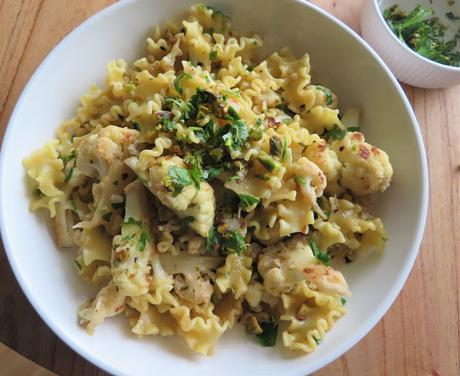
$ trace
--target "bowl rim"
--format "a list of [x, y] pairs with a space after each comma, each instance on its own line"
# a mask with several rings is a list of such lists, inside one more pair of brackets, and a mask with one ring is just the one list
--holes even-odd
[[[417, 229], [413, 236], [411, 249], [407, 256], [407, 260], [398, 278], [394, 281], [386, 296], [361, 326], [360, 330], [355, 332], [328, 355], [312, 364], [311, 372], [317, 371], [338, 358], [363, 339], [382, 318], [394, 302], [406, 281], [417, 257], [424, 232], [427, 216], [429, 195], [428, 168], [425, 149], [422, 136], [416, 117], [406, 96], [400, 85], [385, 63], [366, 41], [359, 36], [356, 32], [344, 23], [316, 5], [311, 3], [307, 0], [286, 0], [293, 3], [297, 3], [314, 10], [329, 21], [339, 26], [345, 32], [351, 35], [378, 63], [384, 71], [399, 95], [408, 113], [415, 137], [420, 159], [421, 179], [422, 179], [421, 196], [422, 202], [417, 216], [418, 220]], [[13, 246], [6, 231], [6, 222], [4, 206], [0, 204], [0, 233], [7, 257], [16, 279], [27, 299], [44, 322], [64, 343], [81, 356], [96, 366], [114, 375], [125, 375], [123, 371], [106, 360], [93, 355], [89, 350], [81, 346], [69, 335], [65, 331], [61, 331], [54, 323], [51, 316], [47, 316], [42, 309], [39, 298], [29, 290], [28, 284], [22, 275], [13, 250]], [[69, 44], [83, 31], [89, 28], [101, 19], [108, 16], [119, 9], [126, 7], [139, 0], [123, 0], [102, 9], [87, 19], [75, 28], [59, 42], [39, 65], [23, 89], [16, 103], [7, 125], [0, 151], [0, 182], [4, 181], [3, 176], [5, 169], [5, 154], [3, 146], [10, 142], [12, 127], [34, 82], [49, 63], [52, 57]], [[3, 184], [0, 184], [0, 203], [3, 197]]]
[[372, 0], [373, 5], [375, 10], [378, 15], [379, 20], [383, 23], [386, 31], [391, 35], [392, 39], [398, 43], [407, 52], [411, 55], [419, 59], [423, 63], [429, 65], [435, 69], [445, 70], [451, 72], [460, 73], [460, 66], [456, 67], [444, 64], [439, 63], [435, 61], [429, 59], [419, 54], [413, 50], [399, 39], [396, 36], [387, 23], [383, 17], [383, 14], [379, 6], [378, 1], [380, 0]]

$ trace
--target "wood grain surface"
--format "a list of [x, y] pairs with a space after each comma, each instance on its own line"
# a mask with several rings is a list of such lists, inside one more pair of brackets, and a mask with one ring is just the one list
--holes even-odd
[[[427, 152], [430, 171], [430, 201], [428, 221], [422, 246], [414, 268], [403, 290], [382, 321], [358, 344], [343, 356], [317, 373], [322, 376], [331, 375], [460, 375], [460, 216], [458, 212], [460, 208], [460, 87], [447, 90], [426, 90], [404, 87], [414, 108], [422, 129]], [[83, 21], [97, 11], [114, 2], [113, 0], [0, 0], [0, 142], [3, 136], [9, 117], [21, 91], [33, 72], [44, 58], [61, 39]], [[52, 333], [35, 312], [21, 291], [7, 262], [3, 248], [0, 248], [0, 342], [58, 375], [106, 375], [76, 354]], [[361, 0], [317, 0], [313, 2], [323, 7], [358, 31]], [[32, 375], [30, 363], [4, 356], [0, 360], [0, 375]], [[6, 373], [5, 361], [14, 372]]]

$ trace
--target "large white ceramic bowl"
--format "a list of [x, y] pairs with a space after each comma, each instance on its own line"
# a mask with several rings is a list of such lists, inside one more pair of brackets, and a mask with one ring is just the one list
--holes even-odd
[[124, 317], [109, 319], [91, 337], [77, 325], [76, 307], [95, 292], [79, 279], [72, 263], [73, 252], [56, 249], [44, 220], [28, 211], [22, 159], [53, 136], [55, 129], [62, 120], [71, 117], [81, 95], [92, 82], [103, 83], [107, 63], [110, 59], [123, 57], [132, 60], [141, 53], [144, 37], [151, 26], [181, 14], [195, 0], [138, 0], [120, 2], [97, 14], [74, 31], [46, 58], [25, 89], [12, 115], [1, 152], [0, 171], [1, 232], [11, 266], [22, 288], [36, 310], [55, 333], [77, 352], [98, 366], [114, 374], [134, 375], [171, 374], [304, 375], [318, 369], [341, 355], [357, 342], [380, 320], [400, 291], [415, 260], [423, 232], [427, 208], [427, 169], [424, 148], [415, 117], [405, 96], [397, 82], [378, 56], [350, 29], [324, 12], [304, 1], [286, 0], [251, 0], [243, 1], [217, 0], [209, 3], [232, 16], [236, 28], [242, 31], [258, 31], [265, 40], [264, 54], [287, 45], [297, 54], [310, 53], [315, 82], [322, 82], [338, 94], [342, 108], [358, 105], [362, 110], [362, 128], [368, 140], [387, 151], [393, 163], [394, 177], [392, 187], [380, 197], [373, 210], [383, 218], [390, 236], [383, 255], [372, 254], [342, 268], [353, 293], [347, 304], [349, 313], [340, 320], [315, 352], [307, 356], [291, 357], [275, 348], [260, 347], [243, 334], [240, 328], [223, 335], [213, 357], [202, 357], [189, 352], [178, 338], [137, 338], [131, 335]]
[[[445, 15], [450, 11], [455, 16], [460, 16], [460, 2], [453, 2], [450, 6], [448, 0], [397, 0], [364, 0], [361, 15], [361, 30], [363, 37], [379, 54], [399, 80], [413, 86], [424, 88], [446, 88], [460, 84], [460, 68], [441, 64], [428, 59], [418, 54], [411, 49], [396, 36], [383, 18], [382, 12], [389, 7], [397, 3], [406, 11], [411, 11], [419, 4], [433, 9], [434, 13], [447, 28], [445, 32], [447, 38], [451, 39], [458, 31], [460, 24], [460, 20], [451, 20]], [[460, 42], [455, 49], [460, 52]]]

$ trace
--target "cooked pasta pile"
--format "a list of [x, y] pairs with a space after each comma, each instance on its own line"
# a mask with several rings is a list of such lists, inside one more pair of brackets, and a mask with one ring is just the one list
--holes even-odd
[[110, 61], [105, 87], [94, 86], [83, 96], [75, 117], [59, 126], [56, 138], [24, 160], [24, 165], [33, 187], [31, 210], [48, 209], [59, 246], [78, 248], [75, 264], [81, 278], [102, 287], [97, 295], [78, 308], [79, 323], [90, 333], [108, 317], [124, 313], [135, 335], [181, 336], [196, 353], [211, 354], [219, 337], [238, 322], [264, 346], [274, 346], [278, 336], [285, 347], [309, 353], [314, 350], [337, 319], [345, 314], [345, 297], [351, 294], [342, 274], [330, 266], [331, 260], [353, 261], [358, 250], [382, 247], [387, 237], [381, 220], [370, 215], [359, 199], [388, 188], [393, 173], [387, 154], [366, 142], [358, 127], [358, 112], [352, 109], [340, 117], [336, 97], [327, 87], [312, 83], [308, 54], [296, 59], [286, 48], [261, 61], [253, 53], [263, 43], [259, 36], [238, 36], [230, 30], [230, 19], [222, 13], [200, 4], [192, 7], [187, 18], [178, 24], [169, 23], [162, 29], [157, 28], [147, 41], [145, 56], [129, 65], [122, 60]]

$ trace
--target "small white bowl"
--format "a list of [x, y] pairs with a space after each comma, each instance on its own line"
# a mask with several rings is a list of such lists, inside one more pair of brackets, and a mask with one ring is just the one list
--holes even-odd
[[377, 54], [355, 33], [339, 21], [308, 2], [299, 0], [212, 0], [211, 4], [231, 16], [236, 30], [243, 32], [257, 31], [264, 39], [263, 55], [288, 45], [298, 56], [310, 52], [314, 82], [322, 82], [338, 95], [341, 108], [358, 107], [362, 110], [361, 127], [369, 142], [387, 151], [393, 163], [394, 177], [390, 189], [377, 197], [373, 212], [382, 218], [387, 228], [389, 240], [383, 253], [370, 252], [356, 262], [345, 265], [341, 268], [354, 295], [347, 302], [348, 314], [339, 320], [315, 352], [307, 356], [289, 357], [278, 349], [261, 347], [237, 329], [223, 335], [213, 357], [202, 357], [192, 354], [178, 337], [133, 337], [123, 316], [109, 319], [91, 337], [77, 325], [76, 310], [78, 306], [96, 292], [79, 279], [72, 262], [73, 250], [59, 250], [53, 242], [45, 221], [29, 211], [21, 159], [53, 137], [56, 128], [62, 120], [72, 117], [80, 95], [86, 91], [92, 82], [103, 84], [109, 59], [124, 57], [129, 61], [140, 56], [145, 36], [152, 26], [181, 15], [187, 7], [200, 0], [132, 0], [117, 2], [91, 18], [66, 37], [38, 68], [19, 99], [6, 131], [0, 157], [0, 228], [7, 255], [18, 281], [33, 306], [48, 325], [60, 338], [81, 355], [101, 368], [115, 375], [187, 374], [192, 375], [303, 375], [311, 373], [335, 359], [359, 341], [381, 318], [399, 293], [414, 263], [423, 233], [428, 204], [428, 172], [422, 137], [411, 107], [399, 84]]
[[[411, 11], [419, 4], [432, 8], [439, 19], [447, 27], [446, 35], [450, 40], [460, 27], [460, 20], [449, 20], [445, 14], [452, 11], [454, 15], [460, 16], [460, 1], [449, 6], [447, 1], [433, 1], [432, 3], [428, 0], [365, 0], [361, 13], [361, 33], [365, 40], [375, 49], [399, 80], [413, 86], [424, 88], [445, 88], [460, 84], [460, 68], [441, 64], [423, 57], [412, 50], [398, 39], [383, 18], [382, 12], [389, 7], [396, 3], [401, 6], [404, 10]], [[460, 47], [460, 42], [456, 48]]]

